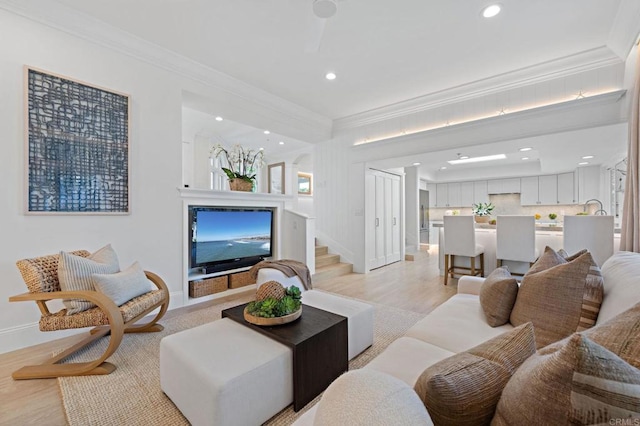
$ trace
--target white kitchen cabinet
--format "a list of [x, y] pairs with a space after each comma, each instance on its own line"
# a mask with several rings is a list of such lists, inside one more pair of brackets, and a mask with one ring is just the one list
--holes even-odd
[[558, 202], [557, 179], [557, 175], [547, 175], [543, 176], [538, 176], [538, 198], [539, 204], [544, 205], [550, 205], [557, 204]]
[[460, 202], [461, 195], [461, 183], [447, 183], [448, 191], [448, 196], [447, 207], [461, 207], [461, 200]]
[[461, 182], [460, 185], [460, 194], [459, 203], [458, 207], [471, 207], [474, 202], [474, 182]]
[[429, 193], [429, 208], [433, 208], [437, 207], [437, 198], [436, 196], [437, 192], [436, 187], [438, 186], [434, 183], [426, 183], [426, 188]]
[[367, 216], [370, 219], [367, 224], [367, 228], [371, 237], [368, 243], [368, 263], [369, 269], [377, 268], [400, 260], [402, 239], [401, 231], [401, 182], [399, 176], [377, 171], [370, 171], [370, 175], [367, 180], [367, 205], [372, 207], [372, 214]]
[[578, 203], [582, 204], [591, 199], [599, 199], [600, 195], [600, 166], [589, 166], [587, 167], [580, 167], [577, 169], [578, 179]]
[[539, 205], [539, 195], [538, 197], [539, 183], [537, 175], [531, 177], [525, 177], [521, 178], [521, 193], [520, 197], [521, 205], [525, 206], [530, 205]]
[[496, 179], [488, 181], [488, 194], [499, 194], [520, 193], [520, 178], [510, 178], [506, 179]]
[[474, 181], [473, 184], [474, 190], [473, 203], [477, 204], [480, 203], [487, 203], [491, 200], [489, 199], [488, 186], [488, 182], [485, 180], [481, 181]]
[[442, 208], [443, 207], [448, 207], [448, 184], [446, 183], [441, 183], [436, 185], [436, 207]]
[[575, 175], [572, 171], [567, 173], [562, 173], [557, 175], [557, 182], [558, 204], [576, 204], [575, 183]]

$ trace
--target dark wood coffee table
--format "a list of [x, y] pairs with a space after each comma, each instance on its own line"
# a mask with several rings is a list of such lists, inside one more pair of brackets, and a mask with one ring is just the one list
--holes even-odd
[[330, 383], [348, 369], [348, 347], [347, 318], [319, 309], [304, 305], [302, 314], [300, 318], [290, 323], [276, 326], [257, 326], [245, 321], [243, 313], [246, 304], [223, 310], [222, 317], [227, 317], [256, 331], [290, 347], [293, 352], [293, 375], [294, 411], [298, 411], [327, 388]]

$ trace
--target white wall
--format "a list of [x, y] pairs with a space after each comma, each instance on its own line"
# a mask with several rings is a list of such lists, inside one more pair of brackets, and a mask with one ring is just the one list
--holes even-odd
[[[41, 333], [36, 329], [40, 315], [35, 303], [8, 303], [8, 297], [27, 291], [15, 265], [15, 260], [81, 248], [95, 250], [110, 242], [119, 255], [121, 266], [126, 267], [136, 260], [146, 269], [156, 272], [166, 281], [172, 296], [172, 308], [182, 303], [182, 202], [178, 190], [182, 183], [182, 149], [181, 112], [184, 90], [223, 102], [237, 115], [243, 110], [248, 121], [271, 118], [280, 127], [293, 120], [284, 112], [257, 104], [248, 98], [235, 95], [220, 85], [215, 86], [206, 79], [194, 80], [151, 64], [0, 9], [0, 27], [4, 36], [0, 38], [0, 94], [0, 180], [2, 239], [0, 246], [0, 275], [4, 278], [0, 290], [0, 353], [61, 337], [60, 333]], [[131, 107], [131, 214], [120, 216], [25, 215], [22, 209], [24, 194], [23, 68], [24, 64], [131, 95]]]

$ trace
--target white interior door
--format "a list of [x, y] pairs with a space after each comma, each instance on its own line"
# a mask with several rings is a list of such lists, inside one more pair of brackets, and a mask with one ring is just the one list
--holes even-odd
[[390, 233], [391, 243], [390, 247], [391, 251], [387, 254], [386, 263], [387, 264], [401, 260], [401, 246], [402, 242], [401, 225], [401, 181], [399, 176], [395, 176], [391, 175], [391, 201], [390, 205], [391, 223], [391, 231]]

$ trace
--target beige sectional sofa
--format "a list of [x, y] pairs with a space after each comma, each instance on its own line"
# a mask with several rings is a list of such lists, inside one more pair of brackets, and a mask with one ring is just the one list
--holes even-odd
[[[412, 388], [424, 370], [441, 360], [469, 349], [514, 328], [510, 323], [497, 327], [489, 326], [479, 300], [480, 289], [484, 279], [475, 277], [461, 277], [458, 283], [458, 293], [433, 311], [390, 345], [362, 370], [376, 371], [401, 380]], [[299, 418], [295, 425], [330, 424], [333, 415], [337, 422], [363, 424], [363, 416], [373, 419], [375, 424], [397, 424], [398, 408], [396, 389], [393, 385], [387, 385], [389, 390], [386, 396], [379, 388], [371, 395], [334, 397], [336, 392], [345, 392], [346, 387], [339, 380], [330, 386], [319, 403]], [[604, 297], [596, 324], [596, 328], [640, 302], [640, 253], [618, 252], [601, 267], [604, 284]], [[366, 387], [367, 380], [371, 380], [374, 387], [381, 376], [377, 375], [372, 378], [362, 377], [357, 378], [358, 383], [355, 388], [360, 392]], [[406, 402], [407, 412], [415, 413], [416, 397], [405, 394], [403, 398]], [[429, 417], [420, 420], [419, 416], [414, 418], [413, 423], [431, 424]], [[321, 421], [315, 421], [318, 410], [322, 412]], [[363, 403], [366, 409], [358, 410], [359, 401]], [[344, 404], [350, 404], [346, 411]]]

